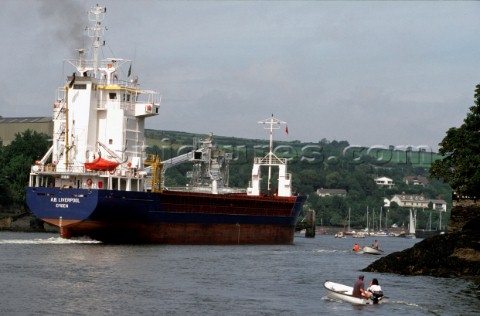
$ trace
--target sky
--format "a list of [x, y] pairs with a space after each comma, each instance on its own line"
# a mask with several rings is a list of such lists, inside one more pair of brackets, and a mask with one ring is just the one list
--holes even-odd
[[77, 57], [75, 49], [92, 45], [83, 31], [88, 24], [86, 11], [97, 3], [108, 8], [103, 24], [106, 28], [101, 56], [132, 59], [132, 72], [138, 76], [142, 88], [159, 91], [162, 96], [160, 115], [147, 120], [146, 128], [246, 138], [268, 139], [268, 135], [257, 122], [273, 116], [288, 123], [288, 134], [283, 131], [274, 135], [277, 140], [310, 142], [347, 140], [351, 145], [367, 146], [414, 146], [431, 148], [436, 151], [448, 128], [460, 126], [473, 103], [475, 86], [480, 83], [480, 2], [474, 1], [195, 1], [113, 0], [103, 1], [3, 0], [0, 6], [0, 117], [50, 116], [57, 88], [65, 84], [66, 76], [73, 72], [63, 60]]

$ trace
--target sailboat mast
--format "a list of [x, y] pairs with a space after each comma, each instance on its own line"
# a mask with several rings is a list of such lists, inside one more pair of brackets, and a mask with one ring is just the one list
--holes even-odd
[[349, 207], [348, 214], [348, 231], [349, 233], [351, 229], [350, 228], [350, 213], [351, 209]]
[[385, 228], [388, 229], [388, 214], [389, 210], [387, 208], [385, 216]]
[[375, 218], [374, 207], [372, 210], [372, 229], [375, 233]]
[[382, 209], [384, 208], [381, 207], [379, 219], [379, 231], [381, 231], [381, 227], [382, 213]]
[[428, 226], [428, 230], [431, 230], [431, 211], [429, 211], [429, 219]]
[[369, 210], [367, 205], [367, 235], [369, 235]]
[[441, 232], [442, 228], [442, 219], [441, 212], [442, 212], [440, 209], [439, 214], [439, 229]]

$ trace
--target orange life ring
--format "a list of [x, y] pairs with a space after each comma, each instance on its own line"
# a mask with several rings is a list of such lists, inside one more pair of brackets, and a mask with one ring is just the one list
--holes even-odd
[[149, 112], [151, 112], [152, 108], [152, 106], [151, 105], [147, 105], [146, 107], [146, 111]]
[[87, 184], [89, 187], [92, 186], [92, 181], [89, 177], [89, 179], [87, 179]]

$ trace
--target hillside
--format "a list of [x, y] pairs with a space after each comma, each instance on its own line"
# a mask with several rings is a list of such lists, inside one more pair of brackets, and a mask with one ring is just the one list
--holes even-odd
[[[365, 148], [351, 145], [346, 141], [328, 141], [324, 139], [316, 143], [303, 143], [299, 141], [283, 142], [275, 142], [274, 147], [275, 155], [289, 159], [289, 171], [292, 175], [292, 184], [294, 191], [309, 195], [305, 209], [315, 210], [317, 214], [317, 224], [327, 226], [346, 227], [349, 212], [351, 228], [356, 230], [365, 228], [367, 223], [367, 208], [369, 212], [369, 227], [379, 227], [386, 228], [395, 223], [400, 227], [408, 224], [409, 211], [393, 203], [387, 210], [383, 207], [385, 198], [391, 199], [393, 195], [401, 193], [410, 194], [421, 194], [428, 199], [441, 197], [448, 202], [448, 210], [451, 210], [451, 190], [447, 185], [435, 179], [428, 178], [428, 167], [440, 156], [423, 148], [397, 148], [392, 146], [384, 148]], [[40, 159], [49, 148], [48, 136], [32, 132], [26, 132], [9, 145], [0, 147], [0, 159], [5, 167], [0, 170], [0, 190], [4, 193], [0, 195], [0, 217], [23, 213], [25, 197], [24, 188], [28, 180], [28, 172], [33, 158]], [[216, 144], [232, 155], [229, 185], [233, 187], [246, 188], [250, 180], [253, 157], [264, 157], [270, 149], [266, 140], [238, 138], [215, 136]], [[197, 135], [183, 132], [152, 130], [146, 130], [148, 153], [158, 153], [162, 161], [193, 150], [193, 138], [204, 138], [209, 135]], [[445, 227], [451, 212], [444, 214], [427, 209], [417, 209], [417, 228], [421, 229]], [[186, 185], [189, 181], [186, 175], [192, 169], [188, 163], [167, 169], [165, 186]], [[428, 179], [426, 185], [407, 185], [403, 179], [407, 176], [421, 176]], [[334, 196], [320, 197], [315, 191], [322, 189], [340, 189], [346, 196]], [[373, 180], [379, 177], [389, 177], [396, 185], [392, 188], [377, 186]], [[266, 181], [263, 180], [264, 190], [266, 194]], [[271, 179], [278, 177], [274, 172]], [[19, 210], [11, 212], [12, 208]], [[277, 188], [273, 187], [272, 192]]]
[[480, 230], [478, 229], [480, 221], [480, 203], [476, 200], [456, 198], [453, 202], [452, 218], [448, 226], [448, 233], [425, 239], [412, 247], [399, 252], [395, 252], [381, 258], [362, 270], [368, 272], [394, 273], [406, 275], [424, 275], [442, 277], [458, 277], [473, 278], [480, 281]]
[[[303, 143], [299, 141], [285, 142], [275, 142], [274, 151], [278, 157], [289, 158], [289, 172], [292, 173], [294, 191], [309, 195], [306, 208], [316, 210], [318, 224], [333, 226], [344, 226], [350, 209], [350, 223], [353, 228], [362, 228], [366, 226], [367, 215], [365, 210], [370, 209], [370, 221], [373, 213], [379, 219], [381, 212], [384, 228], [386, 220], [389, 226], [394, 223], [400, 226], [408, 224], [408, 211], [393, 204], [389, 210], [383, 209], [384, 198], [390, 198], [395, 194], [422, 194], [427, 198], [441, 198], [447, 201], [449, 211], [451, 207], [451, 191], [449, 186], [438, 180], [428, 177], [428, 169], [432, 162], [440, 158], [438, 154], [425, 148], [405, 147], [382, 147], [368, 148], [352, 146], [346, 141], [328, 141], [324, 139], [317, 143]], [[216, 144], [232, 154], [233, 159], [230, 165], [230, 187], [247, 187], [251, 176], [251, 168], [254, 156], [264, 156], [268, 151], [268, 142], [264, 140], [226, 137], [214, 135]], [[165, 160], [192, 150], [194, 138], [204, 138], [209, 135], [196, 135], [189, 133], [172, 131], [146, 130], [147, 143], [149, 147], [147, 151], [159, 154], [161, 159]], [[417, 215], [417, 228], [434, 228], [446, 225], [450, 212], [442, 214], [442, 218], [435, 212], [431, 213], [427, 210], [418, 210]], [[187, 163], [168, 170], [166, 174], [166, 185], [184, 185], [189, 182], [186, 174], [192, 168]], [[347, 192], [346, 197], [333, 196], [320, 198], [317, 194], [313, 194], [318, 188], [343, 189]], [[423, 176], [429, 179], [427, 185], [407, 185], [404, 181], [405, 176]], [[390, 189], [378, 187], [372, 179], [383, 176], [391, 178], [396, 186]]]

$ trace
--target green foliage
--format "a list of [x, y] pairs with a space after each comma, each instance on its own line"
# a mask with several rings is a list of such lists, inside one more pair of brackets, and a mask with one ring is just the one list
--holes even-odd
[[[418, 194], [422, 193], [429, 198], [436, 198], [439, 194], [450, 203], [450, 188], [441, 181], [432, 179], [427, 187], [406, 185], [403, 181], [405, 175], [425, 175], [429, 172], [422, 163], [415, 164], [412, 160], [400, 160], [387, 157], [404, 157], [405, 153], [397, 153], [388, 149], [369, 151], [363, 148], [355, 148], [353, 154], [347, 141], [328, 141], [324, 139], [318, 143], [284, 142], [276, 143], [276, 154], [289, 160], [289, 171], [293, 176], [293, 191], [308, 195], [306, 208], [316, 209], [318, 224], [341, 226], [346, 225], [349, 211], [351, 228], [366, 227], [366, 213], [367, 207], [378, 216], [385, 197], [390, 198], [397, 193]], [[29, 131], [18, 135], [9, 146], [0, 146], [0, 163], [4, 166], [0, 170], [0, 205], [24, 202], [24, 189], [28, 182], [29, 170], [34, 161], [41, 159], [48, 149], [49, 143], [46, 135]], [[230, 186], [246, 188], [251, 180], [251, 170], [254, 156], [267, 155], [268, 143], [264, 140], [243, 139], [215, 136], [215, 142], [233, 155], [230, 165]], [[155, 153], [165, 160], [190, 151], [193, 145], [193, 138], [198, 136], [190, 133], [146, 130], [148, 148], [146, 153]], [[192, 169], [189, 164], [183, 164], [166, 170], [165, 186], [183, 186], [189, 181], [185, 174]], [[408, 216], [408, 211], [392, 205], [388, 215], [390, 223], [397, 222], [400, 226]], [[331, 188], [346, 189], [347, 197], [320, 197], [315, 193], [318, 188]], [[386, 176], [394, 180], [396, 187], [392, 189], [377, 187], [373, 180], [377, 176]], [[274, 170], [272, 184], [274, 191], [278, 174]], [[266, 186], [266, 170], [262, 170], [263, 174], [263, 190]], [[419, 224], [423, 225], [426, 216], [419, 216]]]
[[48, 149], [49, 145], [48, 136], [31, 130], [28, 130], [21, 134], [16, 134], [14, 139], [10, 145], [2, 147], [0, 153], [0, 163], [4, 167], [0, 169], [0, 204], [5, 205], [23, 203], [25, 200], [25, 188], [28, 183], [29, 171], [32, 164], [37, 160], [41, 159]]
[[[426, 176], [431, 162], [439, 158], [437, 154], [421, 150], [413, 151], [413, 149], [396, 150], [392, 148], [382, 148], [373, 150], [359, 147], [352, 148], [346, 141], [328, 141], [324, 139], [318, 143], [284, 142], [275, 142], [275, 152], [277, 156], [289, 159], [289, 171], [293, 176], [293, 191], [308, 195], [306, 208], [317, 211], [317, 220], [325, 225], [343, 226], [347, 224], [348, 212], [350, 208], [350, 223], [352, 228], [362, 228], [366, 226], [366, 218], [367, 206], [370, 211], [370, 217], [375, 212], [377, 220], [384, 203], [384, 198], [390, 198], [399, 193], [422, 194], [429, 198], [436, 198], [440, 195], [450, 203], [450, 188], [439, 180], [431, 179], [427, 187], [407, 185], [403, 180], [406, 175]], [[251, 169], [254, 156], [265, 156], [268, 151], [268, 143], [264, 140], [243, 139], [215, 136], [216, 144], [232, 154], [234, 158], [230, 164], [230, 186], [246, 188], [251, 180]], [[149, 130], [147, 141], [151, 147], [147, 150], [159, 153], [164, 160], [185, 152], [179, 152], [183, 146], [191, 149], [193, 138], [199, 136], [187, 133]], [[186, 173], [192, 168], [187, 163], [168, 170], [166, 174], [167, 185], [173, 186], [187, 184]], [[390, 225], [394, 223], [401, 225], [408, 222], [408, 210], [397, 207], [392, 207], [388, 215], [388, 221]], [[318, 188], [333, 188], [344, 189], [348, 192], [346, 197], [320, 197], [315, 193]], [[393, 189], [377, 187], [373, 179], [379, 176], [392, 178], [396, 185]], [[262, 170], [263, 174], [263, 189], [266, 193], [266, 170]], [[426, 218], [419, 216], [417, 224], [424, 226]], [[276, 179], [277, 175], [275, 170], [271, 179]], [[384, 217], [386, 210], [382, 210]], [[271, 186], [275, 186], [274, 180]]]
[[477, 85], [475, 91], [475, 105], [470, 108], [470, 113], [468, 113], [463, 123], [459, 128], [453, 127], [448, 130], [440, 145], [439, 153], [445, 157], [441, 160], [437, 160], [432, 166], [430, 172], [432, 176], [443, 179], [458, 193], [462, 195], [476, 196], [480, 196], [480, 103], [480, 85]]

